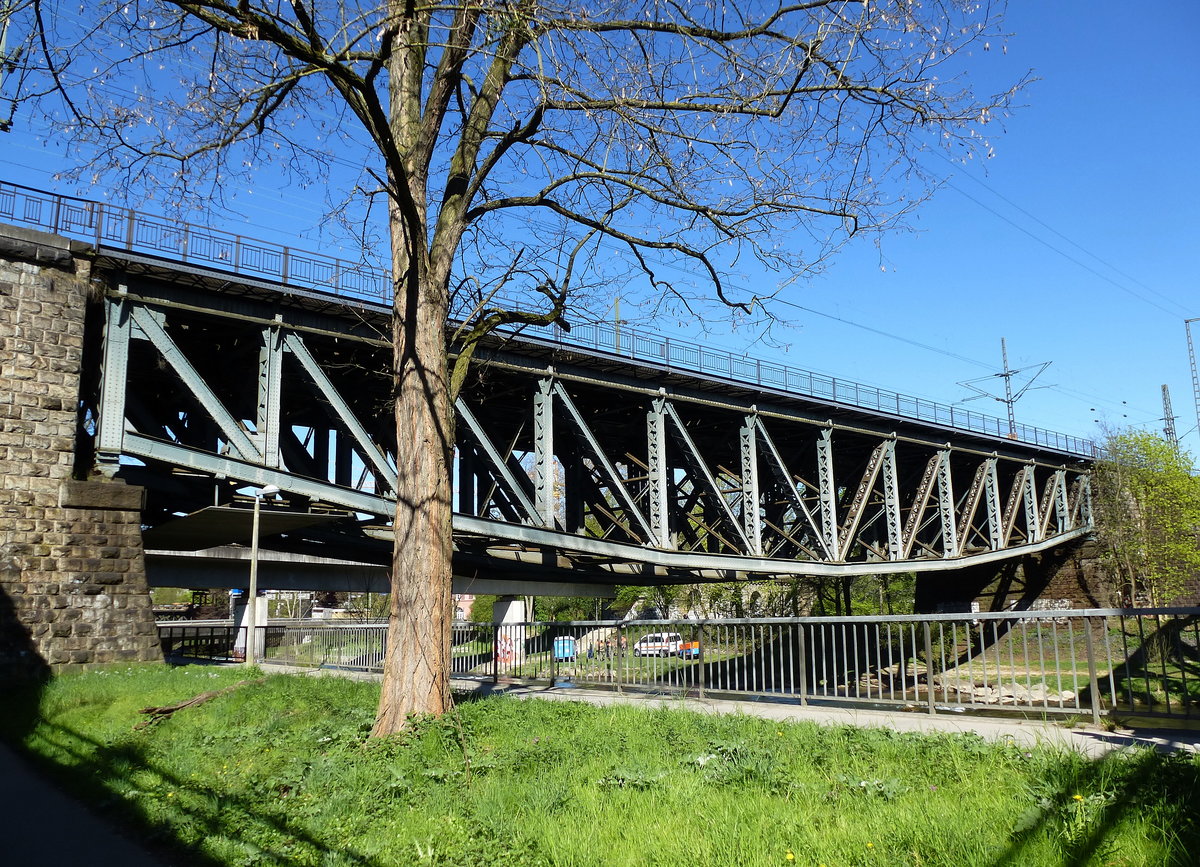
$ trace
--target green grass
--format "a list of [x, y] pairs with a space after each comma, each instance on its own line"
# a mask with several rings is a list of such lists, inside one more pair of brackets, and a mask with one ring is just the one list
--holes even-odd
[[464, 703], [444, 719], [418, 721], [410, 733], [385, 740], [367, 740], [378, 692], [376, 685], [331, 678], [273, 676], [179, 713], [151, 728], [134, 730], [142, 706], [167, 704], [231, 684], [247, 675], [234, 669], [146, 667], [60, 676], [37, 695], [24, 696], [29, 712], [10, 715], [6, 732], [94, 805], [188, 853], [189, 863], [335, 865], [479, 864], [644, 865], [1154, 865], [1193, 864], [1200, 847], [1200, 761], [1139, 750], [1093, 762], [1069, 753], [988, 743], [973, 735], [936, 736], [703, 715], [688, 711], [495, 698]]

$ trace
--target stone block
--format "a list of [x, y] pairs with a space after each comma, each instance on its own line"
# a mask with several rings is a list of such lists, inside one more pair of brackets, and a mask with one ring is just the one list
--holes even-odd
[[84, 481], [69, 480], [61, 483], [59, 505], [65, 508], [99, 510], [140, 511], [145, 505], [145, 489], [138, 486], [127, 485], [118, 482]]

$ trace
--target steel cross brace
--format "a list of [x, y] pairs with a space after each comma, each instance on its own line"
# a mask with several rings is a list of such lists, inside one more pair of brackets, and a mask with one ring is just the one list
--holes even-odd
[[665, 405], [667, 415], [674, 424], [674, 429], [693, 466], [693, 470], [698, 471], [701, 479], [708, 488], [713, 497], [719, 504], [724, 515], [737, 531], [741, 541], [745, 545], [744, 551], [749, 551], [751, 545], [740, 522], [737, 518], [688, 432], [673, 405], [669, 401]]
[[836, 559], [825, 534], [803, 498], [788, 467], [785, 463], [775, 443], [760, 418], [756, 417], [755, 424], [760, 442], [766, 446], [766, 454], [770, 461], [773, 473], [798, 512], [803, 515], [814, 536], [821, 545], [824, 555], [829, 561]]
[[575, 403], [561, 383], [553, 382], [553, 393], [561, 403], [593, 458], [601, 468], [611, 488], [629, 514], [634, 517], [647, 538], [657, 538], [650, 522], [642, 512], [615, 466], [601, 447], [599, 442], [585, 421]]

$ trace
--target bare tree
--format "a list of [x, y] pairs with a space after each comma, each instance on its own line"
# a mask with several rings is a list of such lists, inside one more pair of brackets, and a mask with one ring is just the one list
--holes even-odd
[[[849, 235], [891, 228], [930, 188], [917, 160], [925, 147], [953, 148], [956, 157], [987, 148], [980, 127], [1007, 109], [1014, 89], [977, 96], [963, 77], [968, 54], [1000, 38], [1000, 6], [971, 0], [826, 0], [750, 3], [624, 0], [134, 0], [97, 12], [66, 0], [24, 0], [13, 13], [34, 37], [17, 65], [27, 107], [50, 118], [86, 157], [86, 168], [138, 190], [218, 200], [234, 181], [249, 180], [270, 159], [305, 183], [339, 182], [338, 204], [379, 201], [385, 207], [394, 283], [395, 414], [400, 448], [388, 654], [376, 734], [397, 731], [410, 713], [441, 713], [448, 705], [453, 399], [478, 339], [501, 325], [566, 323], [587, 308], [583, 280], [622, 260], [643, 277], [650, 294], [682, 310], [710, 298], [732, 310], [753, 311], [771, 298], [774, 289], [736, 290], [724, 276], [745, 255], [791, 278], [815, 271]], [[455, 363], [448, 365], [446, 328], [451, 311], [462, 313]], [[682, 265], [692, 277], [668, 280], [665, 269]]]

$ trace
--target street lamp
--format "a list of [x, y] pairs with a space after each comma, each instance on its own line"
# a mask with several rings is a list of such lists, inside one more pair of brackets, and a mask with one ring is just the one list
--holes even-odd
[[258, 560], [260, 525], [260, 509], [263, 496], [272, 497], [279, 493], [280, 489], [274, 485], [267, 485], [258, 491], [255, 495], [253, 512], [249, 587], [245, 620], [247, 624], [247, 634], [245, 660], [245, 665], [255, 665], [257, 661], [258, 635], [257, 631], [258, 621], [258, 606], [257, 602], [258, 582]]

